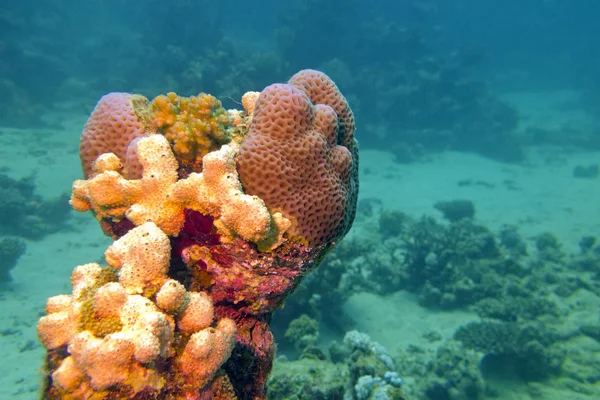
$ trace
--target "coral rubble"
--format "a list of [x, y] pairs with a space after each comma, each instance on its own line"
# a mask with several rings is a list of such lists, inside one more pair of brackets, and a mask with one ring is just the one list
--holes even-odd
[[[48, 350], [46, 396], [51, 399], [123, 398], [224, 399], [264, 399], [275, 350], [269, 323], [273, 312], [348, 231], [354, 219], [358, 188], [358, 146], [353, 136], [354, 118], [349, 106], [331, 79], [319, 71], [307, 70], [296, 74], [288, 84], [276, 84], [244, 98], [245, 112], [225, 111], [214, 97], [204, 94], [184, 99], [172, 93], [149, 102], [142, 96], [118, 93], [103, 97], [89, 119], [81, 138], [81, 156], [85, 179], [74, 182], [71, 203], [76, 211], [92, 211], [105, 233], [116, 240], [105, 252], [107, 267], [89, 263], [75, 268], [72, 277], [73, 294], [51, 297], [37, 327], [40, 339]], [[273, 185], [269, 191], [260, 190], [267, 183]]]

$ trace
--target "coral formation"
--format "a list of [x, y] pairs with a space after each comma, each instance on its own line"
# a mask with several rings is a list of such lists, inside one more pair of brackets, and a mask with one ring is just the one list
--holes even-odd
[[[179, 283], [168, 278], [167, 273], [170, 263], [169, 238], [154, 224], [149, 222], [131, 230], [106, 250], [107, 268], [96, 264], [76, 266], [71, 279], [73, 294], [51, 297], [46, 304], [46, 314], [38, 323], [39, 338], [48, 350], [47, 364], [52, 372], [47, 383], [48, 398], [86, 399], [96, 396], [111, 397], [159, 396], [173, 398], [188, 398], [206, 390], [224, 362], [229, 358], [235, 342], [236, 328], [235, 322], [226, 318], [214, 323], [214, 313], [211, 299], [204, 292], [188, 292]], [[174, 374], [180, 374], [187, 385], [178, 387]], [[161, 293], [155, 297], [149, 293]]]
[[250, 92], [246, 92], [242, 97], [241, 101], [244, 108], [244, 109], [250, 118], [249, 122], [251, 123], [255, 108], [256, 103], [260, 95], [260, 92], [256, 92], [252, 91]]
[[565, 356], [560, 349], [556, 346], [552, 331], [541, 324], [525, 324], [521, 326], [514, 323], [485, 321], [483, 322], [476, 322], [460, 327], [455, 334], [455, 339], [461, 341], [466, 348], [473, 349], [484, 354], [481, 367], [488, 370], [505, 368], [509, 363], [518, 375], [525, 380], [541, 380], [559, 372]]
[[218, 149], [221, 145], [229, 142], [231, 138], [227, 128], [230, 123], [229, 116], [218, 99], [211, 95], [202, 93], [197, 96], [182, 97], [172, 92], [165, 95], [161, 95], [152, 100], [150, 118], [155, 127], [168, 139], [179, 162], [193, 170], [198, 170], [204, 156], [208, 153]]
[[[524, 157], [521, 147], [524, 140], [517, 133], [519, 117], [515, 109], [491, 90], [483, 80], [475, 78], [474, 70], [482, 60], [481, 56], [469, 51], [443, 51], [439, 43], [440, 37], [435, 31], [435, 7], [422, 7], [411, 1], [401, 15], [385, 7], [371, 8], [365, 7], [358, 1], [345, 2], [340, 0], [314, 0], [298, 3], [282, 16], [277, 35], [281, 51], [285, 58], [301, 65], [307, 62], [323, 66], [346, 88], [345, 93], [353, 102], [353, 108], [362, 121], [370, 121], [360, 127], [367, 132], [360, 145], [395, 152], [402, 161], [413, 161], [434, 152], [448, 149], [475, 152], [506, 161], [516, 161]], [[314, 41], [326, 36], [330, 40], [315, 49]], [[349, 25], [343, 21], [355, 20], [356, 14], [363, 18]], [[411, 6], [419, 10], [417, 16], [410, 13]], [[316, 38], [307, 42], [307, 37]]]
[[[109, 120], [105, 133], [109, 143], [102, 143], [101, 128], [97, 128], [91, 141], [89, 121], [82, 136], [82, 158], [87, 179], [74, 182], [71, 203], [75, 211], [92, 211], [106, 234], [117, 240], [105, 253], [108, 269], [93, 263], [76, 268], [73, 275], [73, 295], [52, 298], [38, 326], [40, 338], [48, 350], [49, 383], [46, 389], [52, 399], [67, 394], [80, 399], [91, 393], [158, 398], [264, 399], [275, 348], [269, 325], [271, 315], [295, 289], [303, 277], [319, 265], [324, 255], [347, 233], [354, 218], [358, 187], [358, 148], [355, 139], [352, 112], [334, 83], [321, 72], [307, 71], [303, 90], [325, 104], [313, 103], [305, 92], [289, 84], [275, 84], [264, 89], [254, 103], [255, 94], [245, 97], [246, 114], [224, 110], [214, 97], [202, 94], [196, 97], [158, 96], [149, 107], [144, 98], [125, 94], [114, 95], [122, 101], [140, 100], [122, 114], [123, 106], [99, 118], [98, 107], [90, 118], [100, 126]], [[276, 196], [253, 192], [248, 182], [264, 182], [265, 172], [270, 173], [274, 184], [294, 189]], [[286, 139], [265, 147], [258, 144], [270, 120], [291, 123], [268, 132]], [[280, 87], [301, 101], [300, 107], [290, 108], [272, 97], [273, 88]], [[247, 162], [255, 156], [289, 164], [267, 171], [260, 162]], [[138, 123], [140, 135], [130, 135], [131, 125], [110, 122], [122, 118]], [[141, 166], [141, 174], [135, 177], [125, 165], [133, 165], [133, 159]], [[112, 140], [121, 126], [123, 141]], [[294, 137], [309, 139], [296, 142], [287, 140]], [[90, 154], [98, 155], [89, 166]], [[288, 169], [299, 168], [291, 177]]]
[[272, 375], [269, 379], [268, 387], [269, 399], [274, 400], [297, 399], [323, 399], [342, 400], [348, 384], [348, 374], [346, 365], [336, 364], [323, 360], [307, 359], [300, 359], [302, 360], [292, 361], [280, 360], [276, 361], [274, 371]]
[[456, 342], [450, 341], [438, 348], [432, 361], [428, 366], [428, 371], [432, 377], [428, 379], [420, 379], [417, 383], [416, 393], [418, 393], [417, 398], [424, 398], [432, 400], [438, 399], [461, 400], [481, 400], [485, 398], [486, 386], [482, 375], [478, 367], [478, 357], [470, 351]]
[[229, 115], [214, 96], [202, 93], [197, 96], [182, 97], [172, 93], [158, 96], [150, 102], [144, 96], [125, 93], [110, 93], [101, 98], [86, 123], [80, 142], [80, 154], [85, 178], [92, 178], [96, 172], [94, 163], [102, 154], [114, 153], [121, 163], [113, 169], [127, 179], [139, 179], [142, 175], [142, 168], [136, 153], [137, 143], [142, 137], [159, 132], [167, 138], [178, 161], [178, 165], [188, 173], [192, 171], [201, 171], [203, 156], [231, 140], [231, 120]]
[[288, 83], [302, 90], [314, 104], [322, 104], [327, 105], [333, 109], [338, 118], [338, 136], [336, 140], [337, 144], [342, 145], [349, 149], [353, 146], [355, 123], [353, 114], [346, 100], [332, 80], [326, 75], [318, 71], [312, 70], [302, 70], [290, 78]]
[[[501, 158], [519, 157], [519, 146], [526, 138], [513, 135], [518, 116], [487, 84], [476, 69], [484, 58], [478, 51], [443, 45], [443, 39], [436, 30], [437, 6], [425, 6], [411, 1], [399, 16], [392, 1], [376, 8], [360, 7], [360, 2], [314, 0], [292, 4], [266, 24], [254, 23], [251, 29], [275, 29], [277, 46], [265, 46], [259, 41], [247, 41], [247, 30], [231, 31], [224, 37], [223, 23], [228, 12], [221, 3], [206, 4], [202, 15], [196, 15], [190, 3], [179, 3], [173, 8], [154, 0], [148, 8], [153, 10], [142, 23], [125, 27], [127, 17], [116, 23], [119, 29], [130, 29], [140, 40], [113, 41], [109, 32], [71, 47], [60, 47], [60, 58], [53, 44], [69, 42], [53, 26], [67, 26], [79, 16], [65, 4], [53, 9], [41, 8], [42, 20], [32, 16], [23, 5], [0, 19], [12, 36], [23, 39], [4, 44], [0, 66], [6, 75], [0, 86], [6, 95], [3, 101], [2, 120], [11, 124], [43, 123], [42, 113], [55, 101], [56, 92], [73, 100], [71, 107], [93, 100], [98, 92], [109, 86], [123, 91], [133, 87], [142, 93], [173, 91], [183, 93], [194, 88], [238, 98], [249, 88], [258, 89], [270, 83], [273, 76], [285, 76], [308, 64], [327, 69], [343, 86], [356, 111], [368, 122], [360, 128], [380, 135], [366, 135], [363, 144], [387, 149], [408, 148], [413, 154], [422, 155], [445, 148], [474, 151]], [[598, 138], [584, 130], [557, 130], [560, 142], [598, 148]], [[595, 72], [586, 81], [587, 101], [582, 102], [596, 115], [598, 78]], [[107, 10], [96, 4], [90, 15], [100, 15]], [[166, 26], [164, 15], [179, 22], [176, 26]], [[353, 24], [343, 23], [356, 20], [357, 14], [362, 17]], [[171, 37], [178, 37], [177, 45], [172, 42]], [[323, 36], [331, 43], [322, 43]]]
[[302, 314], [301, 316], [291, 322], [285, 333], [286, 340], [294, 345], [298, 351], [303, 352], [308, 348], [316, 346], [319, 338], [318, 326], [318, 322], [305, 314]]
[[12, 280], [10, 273], [19, 258], [25, 251], [26, 246], [24, 242], [16, 238], [8, 237], [0, 237], [0, 283]]
[[357, 145], [353, 137], [354, 119], [345, 99], [333, 82], [324, 74], [311, 70], [298, 73], [291, 79], [289, 84], [274, 84], [263, 90], [255, 106], [252, 124], [237, 159], [241, 181], [247, 193], [256, 195], [262, 199], [270, 209], [280, 211], [291, 220], [290, 235], [311, 245], [320, 245], [334, 241], [346, 234], [354, 218], [356, 197], [358, 189], [358, 168]]
[[290, 224], [280, 213], [270, 214], [260, 197], [245, 195], [237, 178], [234, 159], [235, 150], [227, 145], [205, 157], [203, 161], [203, 173], [191, 173], [186, 179], [178, 180], [177, 173], [177, 161], [165, 138], [160, 135], [150, 135], [136, 142], [139, 161], [144, 167], [143, 177], [138, 180], [127, 180], [113, 168], [119, 162], [114, 155], [103, 155], [95, 162], [96, 174], [92, 179], [85, 181], [76, 181], [73, 186], [72, 206], [75, 210], [82, 211], [93, 210], [98, 220], [120, 220], [124, 218], [138, 225], [151, 220], [168, 234], [174, 236], [179, 233], [183, 226], [185, 218], [184, 209], [191, 209], [215, 217], [220, 235], [231, 237], [239, 236], [267, 248], [280, 244], [282, 235]]
[[48, 234], [56, 232], [64, 228], [69, 221], [71, 213], [66, 194], [62, 195], [57, 198], [46, 200], [36, 193], [36, 187], [32, 177], [15, 180], [4, 174], [0, 174], [0, 222], [0, 237], [4, 235], [21, 237], [28, 239], [39, 239]]
[[[329, 349], [331, 356], [329, 360], [323, 353], [318, 358], [315, 351], [303, 350], [298, 360], [289, 361], [283, 357], [276, 364], [277, 368], [269, 380], [269, 398], [273, 400], [293, 399], [311, 399], [315, 398], [363, 400], [373, 399], [390, 400], [401, 400], [406, 398], [401, 388], [403, 381], [395, 369], [394, 362], [385, 348], [365, 334], [357, 331], [346, 332], [343, 343], [333, 342]], [[297, 323], [291, 323], [289, 329], [296, 331]], [[319, 329], [311, 325], [310, 330]]]
[[[591, 388], [599, 381], [596, 373], [599, 331], [596, 318], [589, 318], [589, 310], [596, 308], [600, 275], [600, 247], [595, 236], [584, 236], [580, 243], [580, 253], [570, 255], [556, 236], [547, 233], [525, 239], [514, 227], [504, 226], [496, 235], [475, 220], [464, 219], [451, 223], [439, 223], [429, 217], [414, 219], [398, 211], [382, 210], [379, 202], [365, 198], [358, 207], [358, 229], [328, 254], [323, 266], [302, 282], [296, 293], [275, 316], [274, 329], [297, 327], [298, 316], [305, 314], [337, 332], [346, 332], [354, 323], [339, 305], [351, 296], [365, 292], [386, 296], [402, 289], [413, 293], [420, 304], [440, 312], [440, 307], [459, 308], [462, 315], [477, 314], [455, 325], [455, 333], [443, 330], [424, 333], [419, 344], [409, 343], [394, 360], [404, 381], [402, 389], [410, 398], [429, 399], [478, 399], [507, 396], [506, 380], [509, 373], [512, 384], [546, 388], [551, 392], [557, 390], [580, 390], [594, 396], [598, 391]], [[362, 376], [360, 388], [374, 392], [382, 373], [372, 369], [380, 361], [372, 352], [365, 362], [352, 363], [354, 386]], [[331, 346], [329, 354], [332, 362], [345, 363], [350, 357], [344, 346]], [[356, 349], [369, 349], [368, 339], [355, 332], [347, 336]], [[292, 345], [282, 340], [280, 351], [294, 355]], [[310, 356], [301, 351], [299, 362]]]
[[135, 139], [143, 136], [150, 131], [148, 127], [148, 100], [143, 96], [124, 93], [111, 93], [102, 97], [87, 121], [80, 139], [80, 156], [85, 179], [93, 176], [94, 171], [93, 166], [97, 158], [104, 153], [114, 153], [123, 163], [123, 175], [128, 178], [137, 178], [141, 176], [141, 166], [137, 162], [134, 149], [129, 148]]

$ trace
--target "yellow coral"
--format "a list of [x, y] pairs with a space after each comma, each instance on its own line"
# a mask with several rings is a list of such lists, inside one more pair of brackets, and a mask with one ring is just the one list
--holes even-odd
[[197, 96], [182, 97], [172, 92], [165, 95], [160, 95], [152, 101], [151, 119], [154, 125], [169, 141], [178, 160], [184, 165], [191, 165], [195, 171], [204, 155], [219, 148], [222, 144], [227, 143], [231, 140], [228, 127], [231, 123], [229, 115], [222, 106], [220, 101], [211, 95], [202, 93]]
[[[177, 181], [177, 163], [166, 139], [160, 135], [150, 135], [139, 140], [137, 144], [137, 155], [144, 168], [141, 180], [126, 180], [115, 170], [99, 171], [92, 179], [75, 181], [70, 204], [78, 211], [93, 210], [98, 219], [108, 219], [119, 220], [125, 216], [137, 226], [149, 221], [153, 222], [163, 231], [169, 235], [176, 236], [184, 225], [184, 208], [192, 209], [214, 217], [216, 227], [225, 240], [239, 236], [246, 240], [256, 243], [261, 251], [271, 250], [279, 245], [283, 239], [283, 233], [290, 227], [290, 221], [279, 213], [271, 214], [262, 200], [256, 196], [244, 195], [236, 168], [235, 159], [238, 147], [225, 145], [203, 157], [203, 173], [192, 173], [185, 179]], [[103, 162], [95, 165], [112, 165], [115, 163]]]

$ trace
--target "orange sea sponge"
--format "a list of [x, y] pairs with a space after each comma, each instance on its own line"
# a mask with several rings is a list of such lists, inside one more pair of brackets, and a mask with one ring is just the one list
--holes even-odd
[[123, 163], [122, 175], [127, 178], [141, 178], [141, 167], [136, 159], [134, 151], [128, 149], [130, 145], [135, 139], [143, 136], [148, 133], [152, 133], [147, 124], [148, 116], [148, 101], [144, 96], [125, 93], [111, 93], [102, 97], [91, 114], [83, 130], [80, 141], [80, 155], [84, 177], [87, 178], [93, 175], [93, 164], [100, 155], [106, 153], [114, 153]]
[[[48, 351], [48, 366], [52, 372], [46, 389], [51, 399], [132, 398], [155, 398], [186, 399], [204, 389], [209, 393], [212, 380], [229, 357], [234, 346], [237, 328], [233, 320], [225, 318], [215, 321], [213, 304], [208, 294], [201, 292], [189, 292], [180, 284], [168, 278], [154, 266], [169, 265], [171, 250], [168, 237], [154, 223], [147, 223], [133, 229], [110, 247], [105, 254], [110, 265], [119, 266], [121, 272], [111, 281], [105, 278], [107, 269], [95, 264], [87, 264], [75, 268], [72, 275], [73, 295], [54, 296], [48, 300], [45, 316], [40, 319], [37, 328], [40, 339]], [[156, 284], [162, 299], [156, 299], [148, 293], [143, 296], [134, 293], [149, 283]], [[109, 331], [95, 332], [88, 327], [105, 324], [107, 320], [117, 320]], [[181, 379], [173, 378], [180, 374], [189, 377], [188, 387], [181, 387]]]
[[[264, 200], [271, 212], [279, 212], [293, 222], [288, 234], [292, 238], [313, 245], [321, 245], [333, 242], [347, 233], [354, 218], [358, 183], [358, 158], [357, 145], [353, 137], [354, 127], [354, 117], [345, 100], [331, 79], [324, 74], [316, 71], [301, 71], [294, 79], [298, 86], [287, 84], [274, 84], [264, 89], [256, 103], [251, 127], [245, 140], [241, 146], [237, 161], [240, 178], [246, 193], [255, 195]], [[314, 97], [316, 104], [312, 102], [310, 96]]]
[[259, 96], [260, 96], [260, 92], [252, 91], [248, 92], [246, 92], [242, 97], [241, 101], [244, 108], [249, 117], [251, 122], [252, 115], [254, 114], [255, 106]]
[[217, 149], [223, 144], [228, 143], [231, 139], [228, 128], [231, 123], [229, 115], [221, 105], [220, 101], [211, 95], [202, 93], [197, 96], [183, 97], [171, 92], [167, 94], [156, 97], [152, 102], [151, 120], [155, 127], [168, 139], [179, 162], [184, 165], [191, 165], [193, 170], [198, 170], [203, 156], [209, 152]]

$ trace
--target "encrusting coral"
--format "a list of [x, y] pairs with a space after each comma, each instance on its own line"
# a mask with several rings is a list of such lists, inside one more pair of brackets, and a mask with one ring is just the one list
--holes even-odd
[[[85, 179], [74, 182], [71, 203], [75, 211], [92, 211], [106, 234], [117, 240], [106, 252], [107, 269], [93, 263], [75, 268], [72, 279], [73, 295], [51, 298], [37, 331], [48, 352], [48, 398], [84, 399], [92, 392], [99, 398], [130, 397], [154, 399], [266, 399], [266, 381], [272, 367], [275, 348], [269, 325], [271, 315], [296, 288], [304, 276], [319, 265], [324, 255], [348, 232], [355, 215], [358, 186], [358, 146], [353, 137], [354, 120], [348, 104], [331, 79], [318, 71], [306, 70], [292, 78], [294, 84], [272, 84], [259, 94], [250, 91], [242, 100], [246, 112], [223, 110], [217, 99], [206, 94], [184, 99], [173, 94], [157, 97], [151, 104], [136, 95], [116, 94], [103, 97], [80, 138]], [[107, 107], [107, 100], [115, 101], [119, 107]], [[140, 165], [139, 173], [133, 173], [132, 165]]]

